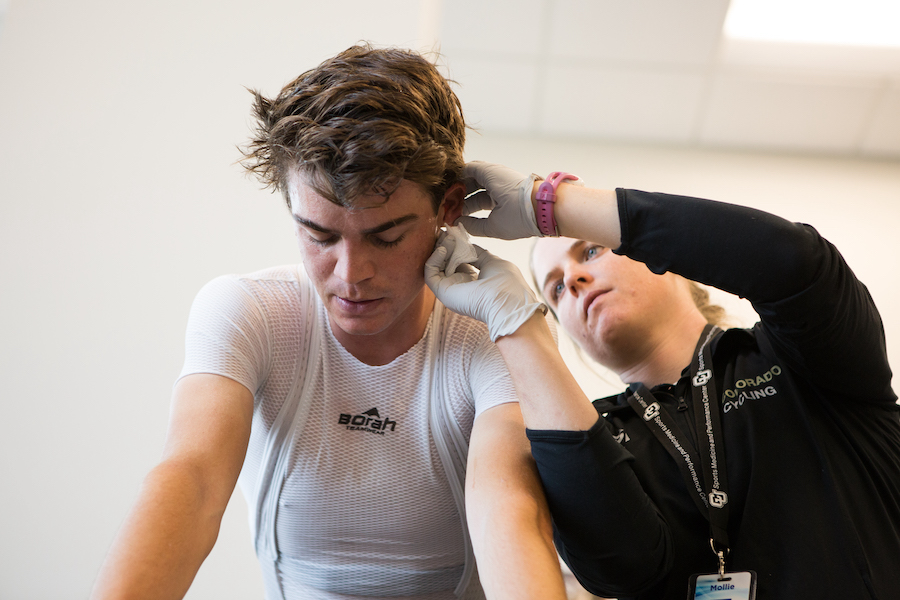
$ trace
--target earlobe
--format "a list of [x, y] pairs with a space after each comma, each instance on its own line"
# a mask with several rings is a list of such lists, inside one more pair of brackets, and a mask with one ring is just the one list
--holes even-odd
[[465, 186], [462, 182], [458, 182], [451, 185], [445, 193], [441, 206], [443, 210], [443, 216], [440, 225], [446, 224], [452, 226], [455, 222], [462, 214], [463, 206], [465, 195]]

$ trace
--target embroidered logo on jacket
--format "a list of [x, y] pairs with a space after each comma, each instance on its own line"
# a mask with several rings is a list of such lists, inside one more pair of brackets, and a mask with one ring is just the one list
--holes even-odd
[[724, 390], [722, 401], [724, 414], [741, 408], [746, 401], [775, 396], [778, 392], [773, 380], [783, 372], [779, 365], [774, 365], [767, 371], [758, 376], [736, 380], [733, 388]]
[[389, 419], [381, 417], [377, 408], [374, 407], [360, 414], [353, 415], [342, 413], [339, 416], [338, 424], [345, 425], [347, 430], [354, 430], [365, 431], [384, 436], [386, 431], [394, 431], [398, 422]]

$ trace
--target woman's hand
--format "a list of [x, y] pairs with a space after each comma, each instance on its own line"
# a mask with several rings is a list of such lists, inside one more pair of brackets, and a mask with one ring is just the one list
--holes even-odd
[[425, 264], [425, 282], [441, 302], [455, 312], [480, 320], [488, 326], [491, 340], [496, 341], [499, 337], [512, 334], [538, 310], [546, 314], [547, 306], [539, 301], [515, 265], [496, 256], [478, 246], [474, 246], [478, 257], [469, 264], [460, 265], [454, 273], [446, 273], [448, 258], [452, 255], [457, 241], [454, 235], [446, 235], [439, 243], [434, 252]]
[[[473, 235], [507, 240], [543, 236], [537, 226], [532, 199], [535, 181], [541, 179], [535, 175], [524, 175], [505, 166], [479, 161], [473, 161], [464, 166], [463, 175], [467, 193], [462, 216], [456, 222], [463, 225], [467, 231]], [[480, 210], [491, 210], [490, 215], [484, 219], [468, 216]]]

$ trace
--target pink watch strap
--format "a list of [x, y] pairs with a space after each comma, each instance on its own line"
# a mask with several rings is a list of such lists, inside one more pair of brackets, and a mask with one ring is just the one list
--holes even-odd
[[555, 237], [559, 236], [557, 224], [554, 215], [554, 206], [556, 199], [556, 190], [560, 183], [567, 180], [578, 180], [579, 178], [575, 175], [563, 172], [552, 172], [540, 185], [535, 197], [537, 201], [537, 224], [540, 231], [544, 236], [550, 236]]

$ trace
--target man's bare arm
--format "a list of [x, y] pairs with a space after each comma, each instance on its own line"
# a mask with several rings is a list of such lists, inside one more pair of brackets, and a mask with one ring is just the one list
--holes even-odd
[[214, 545], [223, 514], [240, 472], [249, 440], [254, 397], [246, 387], [230, 379], [215, 375], [197, 374], [188, 376], [179, 381], [174, 390], [169, 427], [162, 460], [145, 478], [136, 501], [116, 538], [98, 577], [91, 598], [97, 600], [142, 598], [175, 599], [185, 595], [202, 563]]
[[566, 600], [566, 593], [558, 558], [552, 539], [552, 526], [549, 512], [530, 449], [518, 403], [509, 403], [494, 407], [479, 415], [474, 424], [470, 441], [466, 482], [467, 518], [478, 564], [480, 578], [489, 600], [516, 599]]

